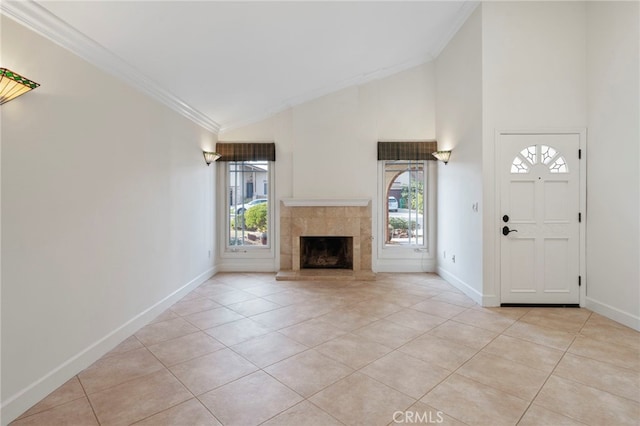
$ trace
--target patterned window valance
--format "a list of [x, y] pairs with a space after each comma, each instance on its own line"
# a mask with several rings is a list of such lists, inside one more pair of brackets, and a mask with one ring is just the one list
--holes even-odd
[[437, 151], [437, 141], [406, 141], [404, 142], [378, 142], [378, 160], [430, 160], [434, 161], [437, 159], [430, 154]]
[[217, 161], [275, 161], [275, 143], [228, 143], [218, 142], [216, 145], [216, 152], [222, 156]]

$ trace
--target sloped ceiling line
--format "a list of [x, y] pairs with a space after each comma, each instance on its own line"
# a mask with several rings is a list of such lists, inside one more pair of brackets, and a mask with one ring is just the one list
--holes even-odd
[[[403, 56], [389, 57], [368, 61], [367, 67], [355, 67], [351, 64], [337, 72], [335, 65], [327, 78], [319, 78], [318, 72], [304, 83], [300, 74], [292, 87], [287, 81], [266, 77], [262, 82], [263, 87], [281, 89], [261, 92], [261, 86], [248, 85], [233, 72], [225, 74], [225, 78], [214, 81], [208, 91], [180, 92], [186, 87], [173, 86], [167, 75], [155, 74], [136, 58], [136, 49], [117, 50], [119, 39], [111, 33], [92, 32], [92, 26], [83, 25], [82, 10], [87, 14], [86, 6], [75, 14], [70, 6], [51, 9], [51, 3], [37, 2], [33, 0], [13, 1], [0, 0], [0, 12], [130, 85], [215, 134], [259, 121], [287, 109], [345, 88], [360, 85], [386, 77], [435, 59], [478, 5], [480, 1], [433, 2], [435, 9], [419, 7], [420, 13], [413, 13], [412, 28], [420, 28], [426, 31], [412, 32], [414, 38], [399, 37], [395, 43], [410, 47]], [[218, 45], [209, 56], [218, 57], [222, 64], [239, 41], [241, 46], [256, 45], [255, 35], [260, 31], [262, 20], [247, 21], [254, 37], [230, 41], [230, 46]], [[116, 7], [113, 15], [108, 14], [112, 19], [134, 17], [139, 10]], [[199, 62], [187, 56], [189, 66], [201, 68], [200, 77], [215, 64], [210, 61]], [[157, 66], [166, 55], [156, 50], [149, 53], [148, 62]], [[345, 19], [355, 19], [370, 31], [371, 24], [349, 9]], [[405, 8], [399, 11], [395, 21], [396, 29], [407, 17]], [[308, 13], [300, 15], [292, 13], [293, 18], [299, 17], [302, 23], [309, 22]], [[233, 8], [225, 12], [241, 17], [242, 9]], [[379, 51], [369, 49], [368, 59], [376, 57]], [[161, 7], [157, 16], [161, 18], [168, 11]], [[227, 79], [237, 87], [220, 84]], [[271, 41], [287, 43], [277, 36]], [[292, 65], [299, 67], [305, 65], [303, 60]], [[201, 38], [217, 33], [203, 32]], [[423, 39], [414, 36], [427, 37], [422, 44], [415, 42]], [[325, 14], [318, 18], [319, 23], [329, 15]], [[261, 52], [249, 49], [251, 56]], [[374, 38], [378, 43], [387, 39]], [[238, 62], [235, 53], [230, 57]], [[287, 22], [280, 16], [278, 22]], [[332, 44], [328, 42], [325, 47], [332, 48]], [[323, 46], [316, 41], [316, 48]], [[342, 49], [342, 61], [346, 53]], [[383, 19], [378, 12], [377, 19]], [[421, 21], [421, 14], [427, 13]], [[152, 41], [146, 36], [146, 42]]]
[[435, 43], [428, 54], [415, 57], [392, 67], [379, 69], [355, 76], [332, 85], [318, 88], [285, 100], [260, 113], [222, 125], [221, 132], [227, 131], [260, 121], [287, 109], [340, 90], [353, 86], [365, 84], [372, 81], [384, 78], [430, 61], [435, 60], [453, 37], [479, 5], [481, 1], [466, 1], [462, 4], [454, 22], [447, 31], [442, 33], [437, 43]]
[[101, 45], [69, 25], [32, 0], [26, 1], [0, 1], [0, 11], [5, 15], [84, 59], [97, 67], [136, 88], [211, 132], [218, 134], [220, 128], [219, 124], [201, 112], [186, 103], [176, 96], [161, 87], [151, 79], [105, 48]]

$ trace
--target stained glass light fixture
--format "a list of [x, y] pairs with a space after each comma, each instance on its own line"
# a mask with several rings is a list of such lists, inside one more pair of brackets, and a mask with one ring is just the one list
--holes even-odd
[[5, 68], [0, 68], [0, 105], [1, 105], [33, 89], [34, 89], [41, 85], [24, 77], [23, 77], [16, 73]]
[[449, 160], [451, 153], [450, 149], [447, 151], [437, 151], [431, 154], [435, 157], [435, 158], [447, 164]]
[[205, 161], [208, 166], [213, 162], [217, 160], [217, 159], [221, 157], [221, 155], [215, 152], [203, 151], [203, 156], [204, 154]]

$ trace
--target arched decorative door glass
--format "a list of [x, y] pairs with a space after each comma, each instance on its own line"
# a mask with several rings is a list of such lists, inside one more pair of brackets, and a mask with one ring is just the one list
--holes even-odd
[[538, 164], [546, 165], [551, 173], [567, 173], [569, 172], [566, 160], [555, 148], [545, 145], [532, 145], [527, 147], [518, 153], [513, 160], [511, 166], [511, 174], [528, 174], [531, 170], [531, 166]]

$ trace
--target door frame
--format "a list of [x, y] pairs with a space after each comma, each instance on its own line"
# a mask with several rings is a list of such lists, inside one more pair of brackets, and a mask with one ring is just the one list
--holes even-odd
[[579, 135], [579, 147], [581, 154], [579, 180], [579, 211], [582, 216], [579, 226], [579, 272], [581, 279], [581, 285], [579, 289], [579, 306], [584, 308], [587, 294], [586, 257], [586, 223], [588, 219], [586, 198], [587, 194], [586, 186], [587, 152], [587, 128], [540, 128], [536, 129], [526, 128], [522, 129], [496, 129], [494, 140], [494, 194], [494, 217], [491, 221], [494, 232], [494, 260], [494, 271], [497, 285], [496, 294], [499, 306], [501, 302], [502, 279], [501, 272], [501, 250], [502, 238], [498, 238], [498, 234], [501, 227], [501, 175], [497, 169], [502, 166], [500, 162], [501, 136], [506, 135]]

